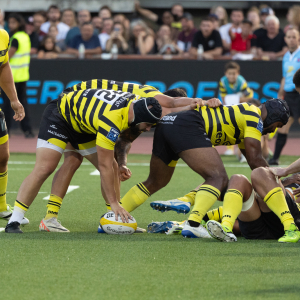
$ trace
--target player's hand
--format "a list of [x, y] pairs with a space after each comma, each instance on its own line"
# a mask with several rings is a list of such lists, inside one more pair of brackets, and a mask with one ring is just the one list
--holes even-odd
[[289, 175], [289, 173], [288, 175], [285, 168], [275, 167], [271, 167], [273, 168], [269, 168], [269, 169], [274, 175], [280, 177], [278, 178], [282, 177], [285, 177]]
[[222, 103], [219, 99], [215, 98], [212, 98], [206, 101], [206, 105], [208, 105], [208, 107], [213, 108], [214, 108], [218, 107], [222, 105]]
[[198, 98], [193, 98], [191, 101], [190, 106], [191, 110], [193, 110], [200, 106], [201, 106], [205, 105], [203, 103], [204, 101], [202, 99]]
[[293, 175], [282, 180], [283, 185], [285, 186], [295, 183], [300, 184], [300, 174], [293, 174]]
[[299, 197], [300, 195], [300, 188], [296, 188], [298, 189], [293, 190], [293, 194], [295, 197]]
[[124, 165], [120, 166], [119, 167], [119, 177], [121, 181], [125, 181], [129, 179], [130, 179], [130, 178], [132, 174], [132, 173], [128, 167]]
[[131, 220], [132, 220], [132, 216], [117, 202], [114, 202], [111, 206], [112, 211], [115, 213], [115, 220], [117, 221], [119, 215], [121, 218], [123, 223], [128, 223], [129, 218]]
[[15, 115], [13, 117], [15, 121], [20, 121], [24, 119], [25, 115], [24, 108], [22, 104], [18, 101], [13, 101], [15, 102], [11, 102], [11, 106], [15, 113]]

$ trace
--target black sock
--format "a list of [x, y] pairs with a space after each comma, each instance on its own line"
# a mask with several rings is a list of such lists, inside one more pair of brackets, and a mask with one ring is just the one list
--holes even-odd
[[189, 220], [188, 222], [191, 227], [199, 227], [200, 225], [200, 223], [193, 221]]
[[287, 138], [287, 134], [284, 134], [278, 133], [277, 139], [276, 141], [275, 150], [273, 158], [274, 160], [278, 160], [280, 156], [282, 150], [286, 143]]

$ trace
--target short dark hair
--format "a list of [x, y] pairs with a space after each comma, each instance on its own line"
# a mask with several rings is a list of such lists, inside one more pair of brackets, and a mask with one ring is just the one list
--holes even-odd
[[262, 104], [261, 103], [259, 100], [252, 98], [248, 100], [247, 103], [252, 104], [258, 107]]
[[242, 9], [236, 8], [234, 9], [232, 9], [231, 13], [236, 12], [240, 12], [244, 13]]
[[8, 20], [12, 18], [16, 20], [19, 24], [19, 26], [16, 32], [21, 31], [25, 31], [25, 24], [26, 26], [25, 20], [20, 14], [16, 13], [11, 13], [8, 18]]
[[60, 11], [59, 7], [56, 5], [50, 5], [47, 11], [48, 13], [51, 9], [55, 9]]
[[208, 22], [213, 22], [213, 19], [212, 18], [207, 16], [208, 17], [204, 17], [201, 21], [201, 22], [210, 21]]
[[225, 72], [230, 69], [235, 69], [239, 71], [240, 71], [240, 67], [238, 63], [231, 61], [232, 62], [228, 62], [225, 66], [224, 70]]
[[89, 25], [93, 26], [94, 25], [90, 22], [84, 22], [81, 27], [86, 26], [84, 25]]
[[293, 77], [293, 83], [294, 83], [296, 87], [300, 87], [300, 69], [298, 69], [295, 73]]
[[43, 10], [40, 10], [36, 12], [32, 15], [34, 16], [35, 15], [40, 15], [44, 17], [46, 20], [47, 18], [47, 12]]
[[102, 6], [99, 10], [100, 13], [100, 11], [105, 9], [110, 11], [110, 12], [112, 16], [112, 11], [110, 7], [106, 5]]
[[253, 23], [249, 20], [248, 19], [244, 19], [242, 22], [242, 24], [247, 24], [251, 26], [252, 28]]
[[187, 97], [187, 94], [185, 90], [180, 88], [173, 88], [175, 89], [171, 89], [164, 92], [163, 94], [171, 97]]

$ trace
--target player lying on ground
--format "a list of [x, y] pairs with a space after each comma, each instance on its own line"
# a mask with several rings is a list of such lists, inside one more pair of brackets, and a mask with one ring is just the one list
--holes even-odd
[[[41, 231], [64, 232], [70, 232], [66, 228], [61, 225], [57, 220], [58, 213], [67, 190], [73, 176], [82, 163], [83, 156], [87, 154], [85, 150], [76, 150], [72, 145], [68, 144], [64, 154], [64, 163], [56, 173], [53, 180], [50, 198], [48, 202], [46, 216], [41, 222], [39, 228]], [[184, 90], [180, 89], [175, 89], [167, 91], [163, 94], [155, 88], [131, 83], [126, 83], [97, 79], [80, 83], [71, 87], [63, 92], [68, 92], [92, 88], [108, 88], [113, 90], [126, 92], [131, 91], [136, 95], [143, 97], [155, 97], [162, 106], [162, 115], [171, 112], [187, 109], [187, 105], [196, 100], [188, 98]], [[130, 128], [122, 132], [116, 143], [120, 145], [119, 149], [125, 143], [126, 152], [121, 151], [114, 153], [118, 163], [114, 159], [115, 189], [117, 194], [117, 198], [120, 199], [120, 188], [119, 173], [122, 181], [129, 179], [131, 175], [130, 170], [126, 167], [127, 157], [131, 144], [142, 132], [134, 128]], [[222, 104], [218, 99], [211, 99], [205, 102], [198, 98], [197, 102], [201, 105], [207, 104], [211, 107], [216, 107]], [[96, 141], [94, 141], [94, 147], [89, 149], [89, 154], [96, 153]], [[110, 209], [108, 202], [107, 207]]]
[[[19, 227], [20, 223], [43, 183], [56, 168], [68, 141], [77, 149], [84, 148], [87, 154], [86, 158], [99, 168], [101, 175], [101, 184], [104, 198], [110, 205], [116, 216], [120, 216], [124, 222], [131, 218], [130, 214], [120, 206], [115, 190], [115, 179], [113, 167], [115, 143], [120, 133], [130, 127], [137, 126], [140, 131], [147, 131], [161, 118], [162, 108], [156, 99], [152, 97], [144, 98], [139, 101], [134, 101], [141, 97], [126, 92], [98, 89], [90, 89], [60, 94], [59, 98], [51, 102], [46, 108], [42, 118], [38, 138], [35, 167], [31, 173], [23, 182], [18, 193], [14, 211], [6, 227], [5, 231], [9, 233], [22, 233]], [[94, 140], [96, 134], [96, 143], [97, 153], [93, 155], [88, 154]]]
[[[1, 52], [0, 61], [0, 86], [10, 100], [11, 106], [15, 113], [14, 117], [13, 117], [15, 121], [21, 121], [24, 119], [25, 115], [24, 109], [21, 103], [19, 102], [15, 87], [11, 69], [9, 62], [8, 50], [9, 46], [9, 35], [4, 29], [0, 29], [0, 54]], [[0, 108], [0, 219], [7, 220], [11, 217], [12, 213], [12, 209], [6, 202], [6, 193], [8, 177], [8, 171], [9, 147], [8, 134], [6, 126], [5, 117], [3, 112]], [[25, 218], [20, 222], [24, 225], [29, 223], [28, 219]]]
[[[178, 159], [182, 158], [190, 168], [203, 177], [205, 181], [196, 193], [194, 208], [185, 226], [185, 235], [198, 236], [207, 235], [205, 228], [200, 224], [204, 216], [219, 197], [222, 191], [227, 188], [228, 178], [222, 161], [217, 151], [211, 145], [233, 144], [238, 143], [248, 161], [249, 166], [253, 169], [263, 166], [269, 166], [261, 154], [260, 136], [274, 131], [276, 127], [280, 127], [287, 123], [289, 115], [289, 110], [284, 101], [277, 99], [270, 99], [259, 108], [248, 104], [241, 104], [227, 107], [211, 108], [203, 107], [197, 110], [171, 114], [162, 118], [156, 128], [153, 143], [153, 151], [150, 164], [150, 173], [147, 180], [134, 186], [121, 200], [122, 205], [129, 213], [146, 201], [150, 196], [168, 184], [174, 171]], [[168, 206], [172, 208], [172, 203], [164, 201], [156, 201], [152, 203], [152, 207], [163, 210]], [[286, 203], [278, 204], [278, 209], [271, 207], [275, 213], [281, 215], [283, 206], [287, 212]], [[289, 229], [290, 223], [281, 217], [285, 229]], [[292, 219], [290, 212], [288, 216]], [[283, 200], [278, 198], [278, 202]]]

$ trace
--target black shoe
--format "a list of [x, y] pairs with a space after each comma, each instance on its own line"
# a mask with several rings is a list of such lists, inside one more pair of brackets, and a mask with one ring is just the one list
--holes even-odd
[[30, 131], [26, 131], [24, 132], [25, 138], [34, 138], [35, 137], [33, 133]]
[[7, 226], [5, 228], [5, 232], [8, 233], [23, 233], [23, 232], [20, 228], [20, 223], [15, 221], [16, 222], [14, 222], [7, 224]]
[[271, 165], [279, 165], [279, 161], [272, 158], [268, 160], [268, 164]]

